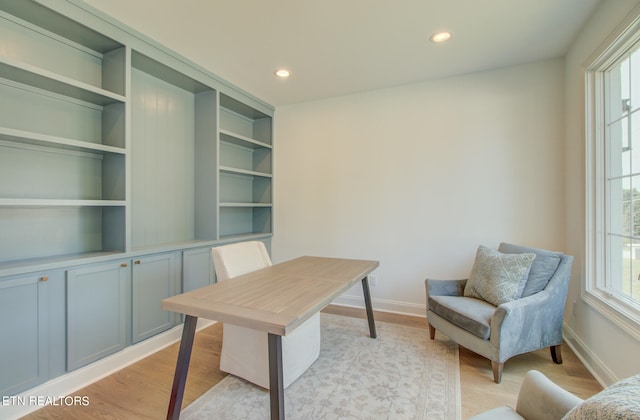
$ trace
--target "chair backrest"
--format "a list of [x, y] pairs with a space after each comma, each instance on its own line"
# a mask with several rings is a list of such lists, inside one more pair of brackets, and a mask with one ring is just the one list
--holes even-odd
[[525, 285], [522, 297], [526, 297], [537, 293], [545, 289], [551, 280], [558, 271], [562, 263], [566, 261], [566, 256], [559, 252], [555, 252], [541, 249], [518, 245], [502, 242], [498, 248], [499, 252], [511, 254], [530, 253], [534, 253], [536, 257], [529, 272], [527, 281]]
[[570, 279], [573, 260], [573, 256], [566, 255], [562, 255], [560, 263], [556, 271], [549, 281], [547, 285], [544, 290], [559, 289], [562, 295], [566, 296]]
[[250, 241], [215, 247], [211, 251], [215, 270], [218, 281], [224, 281], [254, 271], [273, 265], [271, 261], [264, 244], [259, 241]]

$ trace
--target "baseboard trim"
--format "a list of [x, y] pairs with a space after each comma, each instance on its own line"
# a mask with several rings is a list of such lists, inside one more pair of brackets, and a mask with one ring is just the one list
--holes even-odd
[[[0, 418], [10, 420], [19, 418], [39, 409], [42, 405], [27, 403], [39, 399], [51, 399], [69, 395], [150, 355], [180, 340], [182, 332], [182, 324], [144, 341], [128, 347], [114, 354], [81, 368], [75, 370], [30, 389], [8, 400], [4, 398], [0, 403]], [[201, 330], [217, 322], [199, 318], [197, 330]]]
[[592, 353], [586, 345], [574, 332], [568, 325], [564, 324], [564, 329], [563, 338], [568, 345], [583, 364], [600, 384], [604, 388], [618, 381], [619, 380], [596, 355]]
[[[372, 299], [372, 303], [373, 309], [381, 311], [406, 315], [426, 317], [426, 306], [424, 305], [390, 300], [382, 299]], [[364, 308], [364, 301], [362, 295], [345, 295], [338, 296], [332, 303], [338, 305], [359, 308]]]

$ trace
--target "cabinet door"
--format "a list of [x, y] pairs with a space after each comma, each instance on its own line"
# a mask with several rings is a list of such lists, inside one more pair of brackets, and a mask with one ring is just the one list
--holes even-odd
[[212, 284], [214, 281], [214, 273], [211, 255], [211, 248], [207, 247], [202, 249], [188, 250], [183, 252], [183, 292], [187, 292], [193, 290]]
[[127, 292], [127, 280], [128, 264], [124, 262], [113, 262], [91, 267], [75, 269], [67, 271], [67, 370], [72, 370], [97, 360], [122, 349], [126, 346]]
[[175, 259], [174, 254], [161, 254], [134, 260], [133, 266], [132, 289], [132, 299], [133, 303], [132, 312], [133, 319], [132, 332], [132, 342], [136, 343], [168, 329], [174, 325], [174, 313], [161, 309], [162, 300], [175, 294]]
[[46, 301], [46, 277], [37, 275], [5, 280], [0, 280], [0, 317], [3, 321], [2, 334], [0, 341], [0, 395], [14, 395], [22, 391], [45, 381], [48, 374], [47, 342]]

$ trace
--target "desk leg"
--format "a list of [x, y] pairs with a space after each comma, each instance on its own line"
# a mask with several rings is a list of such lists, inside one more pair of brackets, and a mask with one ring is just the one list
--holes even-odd
[[269, 372], [270, 397], [271, 417], [272, 420], [284, 420], [285, 416], [284, 411], [284, 398], [283, 375], [282, 348], [282, 337], [279, 335], [268, 333]]
[[373, 311], [372, 306], [369, 286], [368, 281], [368, 277], [364, 277], [362, 280], [362, 284], [365, 303], [370, 333], [370, 338], [375, 338], [377, 337], [375, 324]]
[[184, 323], [182, 337], [178, 356], [167, 416], [167, 420], [171, 419], [175, 420], [179, 419], [187, 375], [197, 322], [197, 317], [186, 315]]

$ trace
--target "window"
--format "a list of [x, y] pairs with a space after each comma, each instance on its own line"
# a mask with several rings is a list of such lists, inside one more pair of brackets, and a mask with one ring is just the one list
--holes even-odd
[[622, 324], [626, 324], [636, 335], [640, 334], [640, 18], [636, 20], [596, 57], [587, 69], [587, 278], [585, 290], [585, 300]]

